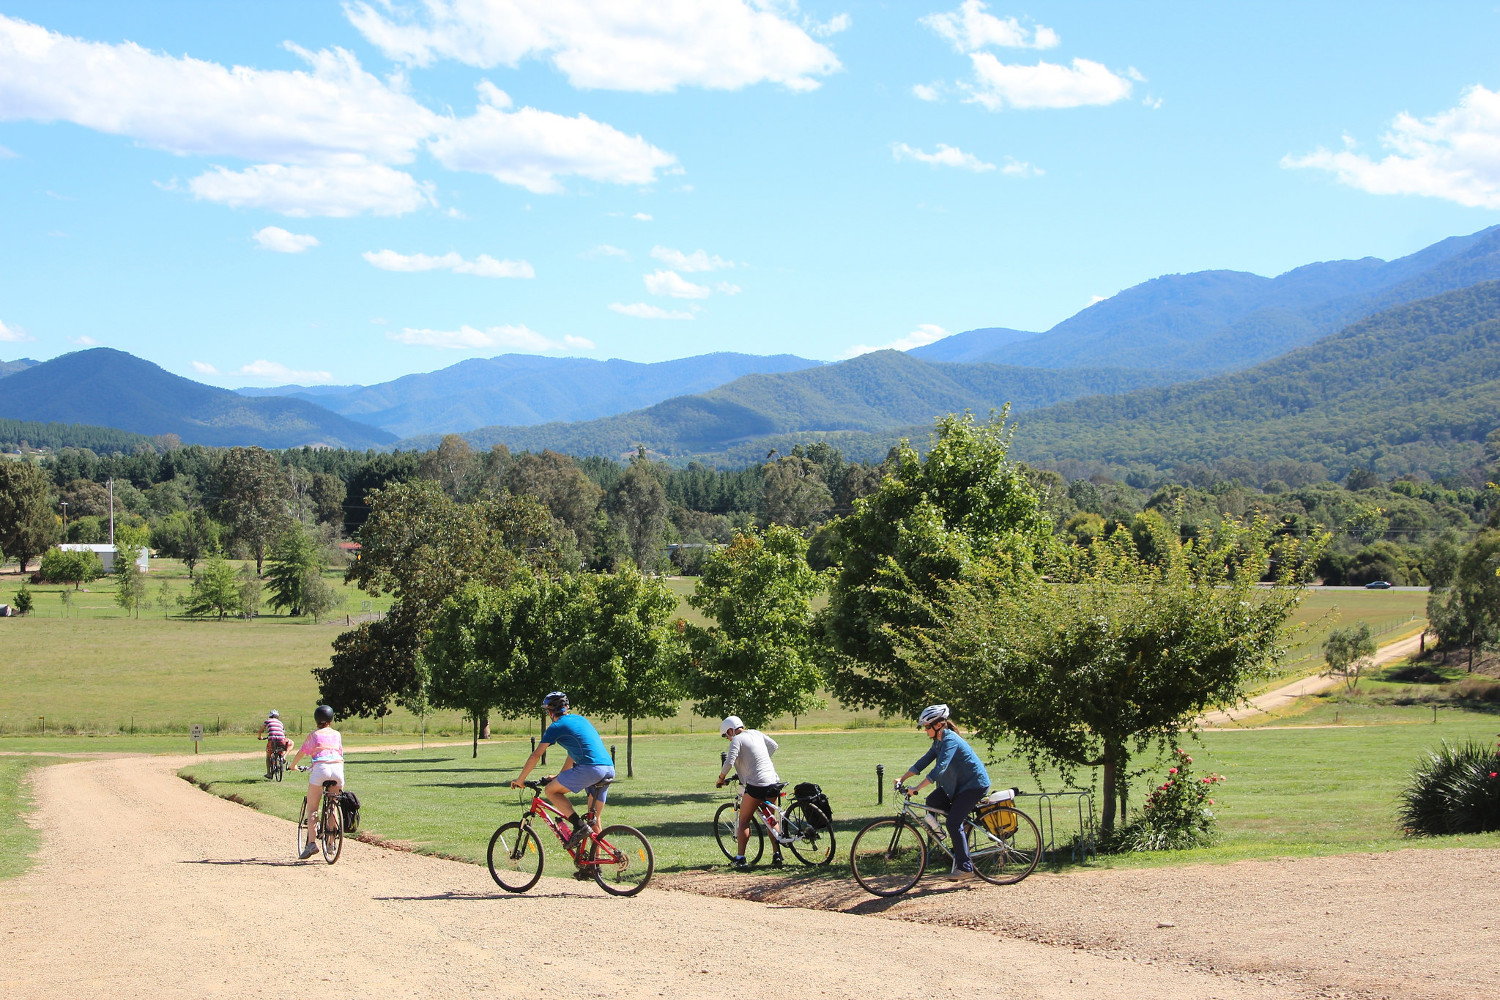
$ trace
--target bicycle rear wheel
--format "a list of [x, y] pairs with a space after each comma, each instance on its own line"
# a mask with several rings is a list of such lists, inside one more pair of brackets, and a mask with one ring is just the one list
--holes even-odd
[[900, 817], [877, 820], [865, 827], [855, 838], [850, 853], [851, 867], [856, 881], [870, 893], [883, 897], [897, 896], [909, 890], [920, 878], [926, 867], [928, 853], [925, 838], [912, 824]]
[[[1041, 857], [1041, 841], [1038, 829], [1029, 816], [1013, 807], [1001, 810], [1001, 818], [1015, 822], [1015, 828], [1010, 834], [997, 834], [989, 830], [983, 822], [970, 818], [965, 823], [966, 837], [976, 873], [987, 882], [998, 885], [1015, 884], [1026, 878], [1036, 867]], [[1003, 822], [1002, 827], [1009, 826], [1009, 822]]]
[[[714, 830], [717, 843], [724, 855], [731, 860], [736, 856], [738, 847], [737, 834], [738, 811], [734, 803], [724, 803], [715, 813]], [[764, 850], [765, 832], [757, 815], [752, 814], [749, 826], [749, 835], [746, 847], [746, 861], [749, 866], [759, 862]]]
[[272, 775], [275, 781], [280, 782], [283, 780], [285, 769], [285, 758], [284, 753], [278, 753], [273, 757], [272, 770]]
[[514, 893], [526, 892], [540, 879], [544, 863], [540, 841], [532, 829], [516, 821], [500, 826], [491, 837], [487, 853], [487, 863], [492, 877], [501, 888]]
[[326, 862], [331, 865], [337, 861], [341, 853], [343, 835], [342, 812], [337, 800], [325, 790], [321, 810], [321, 842], [322, 852]]
[[832, 861], [835, 851], [835, 836], [829, 820], [816, 806], [802, 802], [795, 802], [785, 812], [783, 835], [791, 841], [787, 846], [803, 864], [811, 866], [826, 866]]
[[640, 892], [649, 881], [654, 871], [654, 854], [648, 840], [638, 829], [624, 825], [616, 825], [604, 829], [592, 843], [587, 860], [592, 865], [594, 878], [605, 891], [618, 896], [632, 896]]

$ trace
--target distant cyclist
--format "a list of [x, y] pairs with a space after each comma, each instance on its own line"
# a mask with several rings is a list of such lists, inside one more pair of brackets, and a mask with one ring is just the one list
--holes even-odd
[[948, 812], [947, 827], [955, 867], [948, 877], [952, 881], [965, 881], [976, 877], [962, 824], [967, 816], [989, 790], [990, 779], [977, 754], [953, 729], [948, 705], [939, 703], [923, 710], [918, 723], [932, 740], [931, 746], [899, 780], [902, 785], [929, 764], [934, 765], [927, 776], [909, 791], [915, 793], [931, 782], [939, 786], [925, 801], [928, 806]]
[[266, 739], [266, 777], [271, 778], [272, 759], [276, 750], [284, 751], [290, 749], [291, 743], [286, 737], [285, 731], [277, 710], [271, 710], [257, 734], [257, 739]]
[[[594, 726], [584, 718], [570, 713], [568, 695], [555, 690], [544, 697], [543, 706], [550, 720], [536, 748], [510, 786], [521, 789], [525, 780], [550, 745], [560, 744], [568, 754], [562, 770], [545, 786], [543, 793], [548, 802], [567, 818], [571, 831], [566, 847], [575, 849], [585, 838], [585, 821], [597, 832], [600, 828], [600, 818], [608, 793], [608, 782], [616, 777], [613, 762], [606, 747]], [[582, 822], [567, 795], [587, 789], [590, 810]]]
[[[746, 867], [745, 854], [751, 818], [762, 802], [775, 800], [780, 792], [780, 779], [770, 759], [779, 747], [773, 739], [760, 731], [746, 728], [738, 716], [729, 716], [721, 722], [721, 737], [731, 740], [716, 787], [722, 787], [731, 768], [735, 769], [743, 787], [737, 827], [737, 854], [730, 862], [735, 868]], [[779, 831], [772, 828], [772, 836], [779, 836]]]
[[293, 770], [304, 756], [310, 757], [312, 765], [309, 771], [309, 784], [306, 796], [306, 815], [308, 819], [309, 835], [300, 857], [305, 860], [318, 851], [317, 835], [322, 836], [316, 829], [323, 791], [323, 781], [332, 780], [338, 782], [332, 793], [335, 797], [341, 793], [344, 782], [344, 762], [341, 734], [330, 726], [334, 717], [334, 710], [328, 705], [319, 705], [313, 714], [318, 727], [308, 734], [290, 765]]

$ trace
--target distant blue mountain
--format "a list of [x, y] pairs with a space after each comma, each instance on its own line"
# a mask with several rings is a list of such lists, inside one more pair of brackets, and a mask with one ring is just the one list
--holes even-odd
[[759, 356], [725, 352], [647, 364], [614, 359], [603, 361], [515, 354], [467, 360], [435, 372], [411, 375], [380, 384], [332, 392], [330, 387], [306, 388], [289, 386], [276, 390], [239, 390], [246, 395], [287, 395], [310, 401], [345, 416], [408, 437], [464, 431], [481, 426], [501, 424], [519, 426], [597, 419], [648, 406], [675, 396], [709, 390], [749, 374], [775, 374], [817, 367], [823, 363], [789, 355]]
[[1002, 363], [1003, 348], [1008, 345], [1038, 337], [1037, 333], [998, 327], [976, 329], [952, 335], [930, 344], [907, 351], [908, 355], [928, 361], [959, 363], [979, 362]]
[[36, 365], [40, 362], [27, 358], [23, 358], [10, 362], [0, 361], [0, 378]]
[[362, 449], [391, 444], [395, 436], [379, 429], [361, 424], [300, 399], [274, 398], [254, 399], [168, 373], [155, 364], [114, 349], [96, 348], [60, 356], [4, 377], [0, 398], [0, 419], [96, 425], [147, 435], [177, 434], [185, 443], [226, 446], [247, 445], [275, 448], [321, 445]]

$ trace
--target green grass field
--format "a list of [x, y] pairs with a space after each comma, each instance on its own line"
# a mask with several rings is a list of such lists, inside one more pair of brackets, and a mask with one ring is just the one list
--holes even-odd
[[[49, 734], [170, 732], [185, 733], [194, 722], [215, 734], [253, 733], [269, 708], [278, 708], [293, 725], [318, 702], [318, 692], [310, 670], [327, 662], [333, 638], [346, 627], [344, 614], [361, 614], [368, 596], [341, 583], [341, 574], [328, 572], [346, 597], [337, 617], [322, 623], [270, 615], [247, 621], [191, 620], [147, 609], [135, 620], [113, 603], [113, 581], [106, 577], [78, 592], [67, 617], [63, 617], [58, 587], [34, 587], [38, 610], [28, 617], [0, 619], [0, 634], [7, 654], [0, 666], [0, 737]], [[1296, 623], [1310, 623], [1288, 662], [1286, 675], [1312, 673], [1321, 662], [1316, 650], [1329, 629], [1349, 620], [1366, 619], [1378, 630], [1392, 628], [1423, 612], [1425, 592], [1313, 591], [1296, 614]], [[871, 727], [886, 724], [875, 711], [850, 711], [829, 698], [829, 706], [794, 722], [804, 728]], [[342, 720], [347, 733], [417, 735], [419, 720], [399, 709], [383, 721]], [[637, 721], [638, 733], [692, 732], [715, 722], [694, 716], [685, 702], [673, 719]], [[180, 562], [156, 560], [148, 587], [153, 599], [162, 579], [177, 593], [186, 591], [189, 582]], [[456, 713], [436, 713], [425, 720], [429, 734], [458, 736], [468, 732], [468, 723]], [[495, 734], [527, 735], [534, 732], [534, 720], [491, 721]], [[670, 579], [684, 616], [699, 618], [684, 600], [694, 581]], [[0, 603], [9, 602], [21, 578], [13, 574], [0, 579]], [[386, 609], [390, 601], [376, 599], [368, 605], [375, 613]], [[794, 720], [785, 717], [774, 721], [775, 728], [793, 728]]]
[[[1448, 712], [1433, 724], [1215, 731], [1188, 745], [1200, 774], [1214, 769], [1228, 777], [1217, 800], [1221, 835], [1218, 845], [1190, 851], [1108, 857], [1093, 863], [1107, 868], [1399, 849], [1405, 847], [1500, 846], [1500, 834], [1418, 840], [1405, 839], [1395, 825], [1394, 797], [1420, 752], [1444, 739], [1492, 739], [1496, 727], [1490, 716]], [[530, 751], [526, 741], [485, 744], [476, 762], [464, 748], [352, 755], [347, 768], [348, 784], [362, 797], [364, 829], [378, 836], [410, 843], [419, 850], [481, 863], [489, 836], [499, 824], [519, 816], [522, 806], [517, 793], [505, 787]], [[641, 737], [636, 744], [637, 777], [614, 785], [606, 820], [637, 825], [652, 839], [660, 871], [682, 870], [723, 861], [711, 836], [712, 813], [727, 796], [713, 788], [722, 741], [711, 735]], [[832, 801], [841, 863], [855, 832], [869, 820], [895, 811], [891, 796], [877, 806], [875, 766], [884, 763], [888, 782], [903, 772], [925, 747], [923, 737], [910, 730], [777, 733], [783, 747], [775, 759], [783, 780], [820, 782]], [[206, 760], [182, 772], [219, 795], [231, 796], [283, 818], [296, 818], [303, 783], [274, 785], [260, 778], [256, 762]], [[1031, 793], [1039, 787], [1019, 762], [998, 760], [989, 766], [995, 786], [1017, 785]], [[1056, 839], [1064, 843], [1077, 828], [1060, 804], [1054, 811]], [[1136, 800], [1161, 777], [1153, 773], [1136, 781]], [[563, 853], [549, 842], [545, 846], [554, 874]], [[1021, 798], [1022, 809], [1035, 811], [1035, 799]], [[1052, 775], [1045, 787], [1060, 787]]]
[[26, 870], [36, 849], [38, 838], [35, 831], [23, 820], [30, 803], [25, 782], [26, 777], [36, 768], [58, 762], [56, 757], [6, 756], [0, 758], [0, 879], [10, 878]]

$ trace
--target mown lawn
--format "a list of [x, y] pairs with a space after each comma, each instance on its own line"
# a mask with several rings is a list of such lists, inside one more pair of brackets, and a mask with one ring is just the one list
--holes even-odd
[[[1213, 731], [1186, 745], [1200, 774], [1213, 770], [1228, 777], [1216, 798], [1221, 834], [1218, 845], [1191, 851], [1109, 857], [1093, 863], [1108, 868], [1444, 846], [1500, 846], [1500, 834], [1420, 840], [1405, 839], [1395, 825], [1394, 799], [1418, 753], [1444, 739], [1493, 739], [1494, 724], [1489, 716], [1452, 712], [1440, 714], [1439, 724]], [[352, 755], [347, 778], [364, 803], [365, 830], [415, 845], [419, 850], [481, 862], [489, 836], [497, 825], [520, 815], [519, 795], [505, 787], [531, 748], [525, 740], [483, 745], [477, 762], [459, 748]], [[723, 742], [711, 734], [641, 737], [636, 744], [637, 777], [614, 785], [607, 820], [639, 826], [652, 839], [661, 871], [679, 870], [722, 862], [711, 833], [711, 817], [725, 795], [712, 787]], [[853, 835], [867, 821], [895, 810], [890, 794], [877, 805], [875, 766], [884, 763], [888, 782], [901, 773], [924, 749], [924, 738], [909, 730], [776, 733], [782, 747], [775, 760], [784, 780], [820, 782], [833, 804], [841, 865]], [[288, 820], [297, 815], [301, 785], [273, 785], [260, 778], [256, 763], [207, 761], [187, 767], [182, 774]], [[989, 768], [995, 786], [1019, 785], [1025, 793], [1039, 790], [1020, 762], [997, 760]], [[1061, 805], [1055, 811], [1057, 839], [1064, 842], [1074, 830]], [[1160, 767], [1135, 784], [1137, 801], [1160, 777]], [[553, 864], [564, 856], [551, 843], [544, 845]], [[1061, 787], [1055, 775], [1046, 778], [1046, 788]], [[1035, 801], [1022, 798], [1022, 808], [1035, 811]], [[1003, 758], [1003, 747], [988, 756]], [[623, 764], [624, 744], [616, 743]]]
[[30, 804], [26, 783], [27, 776], [36, 768], [57, 762], [57, 758], [24, 756], [0, 757], [0, 880], [23, 873], [29, 867], [38, 843], [37, 833], [25, 822], [24, 817]]

